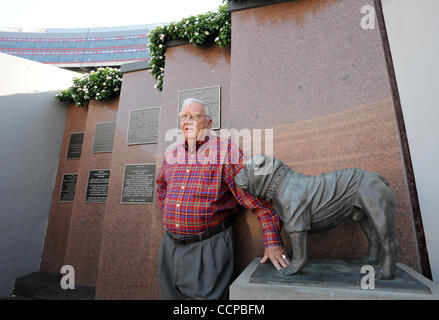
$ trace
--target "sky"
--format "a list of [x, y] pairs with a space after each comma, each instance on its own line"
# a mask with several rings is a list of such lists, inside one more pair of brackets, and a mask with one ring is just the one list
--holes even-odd
[[189, 16], [216, 10], [222, 4], [222, 0], [117, 0], [33, 0], [2, 0], [0, 12], [0, 27], [29, 28], [89, 28], [136, 25], [177, 21]]

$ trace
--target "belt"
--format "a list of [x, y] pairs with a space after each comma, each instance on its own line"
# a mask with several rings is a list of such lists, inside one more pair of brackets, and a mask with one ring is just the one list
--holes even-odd
[[175, 235], [171, 233], [168, 231], [166, 231], [169, 237], [175, 244], [184, 245], [204, 240], [209, 238], [221, 232], [226, 230], [232, 223], [231, 218], [228, 218], [220, 224], [205, 231], [201, 233], [194, 235], [185, 236], [179, 235]]

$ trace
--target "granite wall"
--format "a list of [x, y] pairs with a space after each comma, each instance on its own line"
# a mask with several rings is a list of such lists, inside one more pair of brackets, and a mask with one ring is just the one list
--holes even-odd
[[94, 135], [97, 123], [112, 122], [116, 121], [118, 106], [118, 99], [103, 103], [95, 101], [91, 101], [88, 109], [84, 133], [85, 131], [80, 162], [78, 170], [78, 178], [76, 188], [75, 199], [72, 206], [72, 211], [65, 255], [64, 264], [73, 266], [75, 270], [75, 280], [78, 285], [92, 286], [96, 286], [98, 264], [101, 245], [102, 225], [106, 207], [106, 203], [90, 203], [86, 202], [86, 193], [88, 181], [89, 171], [99, 169], [110, 169], [113, 152], [101, 153], [92, 153]]
[[[305, 174], [316, 174], [347, 167], [357, 167], [380, 173], [387, 178], [397, 197], [396, 222], [396, 233], [401, 247], [399, 260], [416, 270], [421, 271], [420, 257], [399, 130], [380, 29], [364, 30], [361, 26], [361, 7], [368, 4], [374, 7], [374, 0], [360, 2], [353, 0], [335, 1], [299, 0], [232, 12], [231, 83], [231, 106], [226, 112], [235, 115], [229, 126], [241, 128], [274, 128], [274, 155], [296, 170]], [[311, 235], [309, 240], [310, 258], [357, 258], [367, 253], [366, 239], [358, 224], [349, 221], [329, 231]], [[239, 269], [244, 268], [260, 250], [246, 251], [246, 240], [251, 235], [241, 231], [238, 251], [246, 252], [239, 263]], [[257, 221], [249, 215], [247, 219], [248, 230], [257, 229]]]
[[65, 202], [60, 202], [60, 195], [62, 187], [62, 182], [64, 174], [74, 174], [78, 173], [80, 159], [68, 159], [67, 157], [70, 138], [71, 134], [84, 132], [88, 112], [87, 108], [77, 107], [73, 105], [69, 105], [64, 133], [62, 141], [57, 173], [53, 192], [44, 245], [40, 266], [40, 271], [55, 273], [59, 273], [63, 265], [69, 232], [73, 205], [73, 201]]
[[[157, 163], [158, 168], [160, 163], [158, 159], [160, 144], [149, 144], [127, 145], [127, 136], [130, 114], [132, 110], [156, 107], [161, 107], [161, 93], [154, 86], [154, 81], [147, 68], [124, 73], [117, 117], [113, 154], [110, 165], [111, 176], [103, 226], [96, 292], [96, 299], [150, 299], [157, 296], [156, 287], [156, 271], [155, 258], [157, 254], [157, 236], [163, 229], [156, 221], [159, 217], [159, 211], [156, 203], [144, 204], [121, 203], [121, 197], [124, 169], [125, 164]], [[168, 113], [161, 111], [160, 127]]]

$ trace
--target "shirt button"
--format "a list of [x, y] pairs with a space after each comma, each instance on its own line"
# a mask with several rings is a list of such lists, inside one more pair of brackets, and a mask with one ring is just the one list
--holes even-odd
[[178, 228], [179, 226], [179, 224], [174, 225]]
[[191, 171], [188, 169], [185, 171], [188, 173]]
[[176, 204], [176, 207], [179, 207], [180, 205], [181, 204]]
[[181, 189], [184, 189], [186, 187], [182, 186]]

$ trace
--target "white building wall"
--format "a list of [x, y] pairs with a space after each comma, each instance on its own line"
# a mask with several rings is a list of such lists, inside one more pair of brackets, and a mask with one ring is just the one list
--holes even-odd
[[54, 99], [54, 94], [59, 90], [71, 87], [73, 77], [79, 74], [54, 67], [0, 53], [0, 222], [0, 298], [8, 297], [12, 292], [15, 279], [20, 276], [38, 271], [43, 247], [53, 189], [55, 180], [68, 107]]
[[434, 282], [439, 282], [439, 143], [439, 21], [439, 0], [382, 0], [383, 12], [387, 30], [401, 102], [412, 160], [426, 240], [427, 248]]

